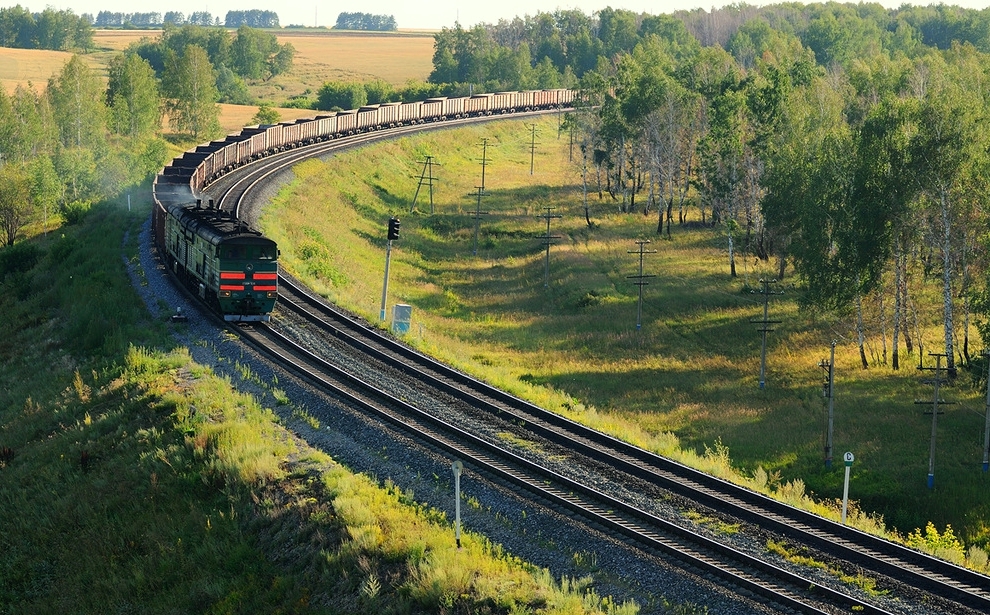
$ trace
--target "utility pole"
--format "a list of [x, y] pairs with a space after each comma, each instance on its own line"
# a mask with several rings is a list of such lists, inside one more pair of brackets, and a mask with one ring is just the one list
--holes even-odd
[[784, 292], [772, 292], [769, 288], [771, 284], [776, 284], [776, 280], [771, 280], [759, 279], [762, 285], [761, 294], [763, 294], [763, 317], [761, 321], [751, 321], [752, 323], [762, 325], [758, 330], [762, 335], [761, 361], [759, 381], [759, 387], [761, 390], [765, 388], [766, 378], [766, 365], [767, 333], [774, 331], [768, 327], [772, 324], [779, 324], [781, 321], [776, 320], [772, 321], [768, 319], [768, 309], [769, 299], [771, 295], [782, 295]]
[[588, 201], [587, 178], [587, 158], [585, 154], [583, 157], [582, 175], [583, 197], [583, 205], [587, 227], [591, 228], [592, 224], [590, 218], [590, 213]]
[[[934, 485], [935, 455], [936, 444], [937, 422], [939, 411], [939, 405], [948, 405], [956, 403], [939, 399], [939, 390], [942, 383], [947, 381], [942, 378], [942, 371], [941, 360], [948, 355], [941, 353], [929, 353], [929, 356], [936, 357], [936, 367], [934, 368], [919, 366], [918, 370], [935, 371], [935, 378], [930, 381], [923, 381], [924, 383], [933, 385], [934, 389], [931, 405], [932, 423], [930, 441], [930, 452], [929, 467], [927, 479], [927, 485], [928, 489], [933, 489]], [[915, 405], [927, 404], [928, 402], [921, 400], [916, 400]]]
[[481, 164], [482, 168], [481, 181], [481, 190], [484, 191], [485, 187], [485, 177], [487, 162], [487, 156], [488, 138], [483, 138], [482, 141], [483, 155]]
[[832, 340], [830, 359], [820, 361], [818, 365], [826, 371], [826, 378], [823, 388], [823, 394], [826, 399], [828, 404], [826, 436], [825, 441], [825, 464], [826, 468], [830, 468], [832, 463], [833, 455], [834, 394], [834, 360], [836, 341]]
[[568, 125], [569, 139], [569, 162], [573, 161], [573, 147], [574, 143], [573, 134], [574, 129], [572, 124]]
[[530, 125], [531, 131], [531, 142], [530, 146], [531, 154], [531, 160], [530, 175], [534, 175], [535, 151], [537, 143], [535, 140], [536, 134], [536, 123]]
[[638, 246], [638, 250], [630, 250], [626, 253], [636, 254], [637, 252], [639, 256], [639, 271], [638, 275], [628, 276], [626, 277], [637, 281], [633, 283], [639, 287], [638, 307], [637, 312], [636, 331], [641, 330], [643, 295], [643, 286], [650, 284], [645, 279], [657, 277], [654, 275], [644, 275], [643, 271], [644, 267], [644, 255], [648, 253], [653, 254], [657, 253], [657, 250], [645, 250], [645, 246], [651, 243], [650, 240], [640, 240], [636, 242]]
[[419, 182], [410, 207], [410, 212], [414, 211], [418, 195], [423, 185], [429, 185], [430, 209], [430, 213], [434, 214], [434, 185], [437, 180], [433, 175], [433, 166], [443, 166], [438, 163], [433, 162], [433, 156], [427, 155], [426, 159], [423, 163], [424, 167], [419, 178]]
[[480, 206], [482, 197], [485, 196], [483, 185], [482, 186], [477, 187], [477, 193], [476, 210], [470, 215], [474, 220], [474, 237], [472, 254], [476, 256], [478, 252], [478, 248], [480, 224], [480, 220], [483, 215], [488, 215], [489, 212], [485, 211], [481, 211]]
[[488, 139], [484, 138], [481, 144], [483, 148], [481, 183], [477, 188], [477, 199], [475, 212], [471, 215], [475, 220], [473, 249], [472, 254], [476, 256], [478, 252], [478, 245], [480, 225], [480, 220], [482, 215], [486, 215], [489, 213], [481, 211], [480, 206], [482, 197], [486, 195], [485, 188], [485, 175], [487, 163], [487, 153]]
[[556, 208], [547, 206], [546, 213], [539, 217], [546, 219], [546, 234], [540, 238], [546, 247], [545, 266], [545, 273], [544, 286], [549, 287], [549, 261], [550, 247], [554, 242], [555, 239], [559, 239], [560, 235], [552, 235], [550, 230], [551, 226], [551, 220], [554, 218], [561, 218], [562, 215], [550, 213]]

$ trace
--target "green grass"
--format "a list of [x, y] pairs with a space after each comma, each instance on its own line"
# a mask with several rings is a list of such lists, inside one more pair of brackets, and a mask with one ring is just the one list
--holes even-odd
[[[535, 175], [529, 175], [529, 122], [511, 121], [411, 137], [335, 156], [328, 164], [309, 162], [296, 168], [297, 181], [279, 196], [262, 224], [281, 247], [284, 265], [331, 299], [378, 322], [387, 218], [394, 214], [402, 218], [402, 235], [392, 248], [389, 306], [402, 301], [415, 307], [408, 341], [513, 393], [645, 447], [795, 501], [837, 518], [842, 486], [842, 452], [856, 453], [850, 492], [856, 513], [851, 522], [876, 529], [885, 526], [901, 536], [932, 521], [940, 528], [949, 523], [969, 545], [986, 545], [990, 539], [990, 478], [980, 471], [984, 392], [967, 371], [942, 395], [956, 402], [940, 417], [935, 491], [926, 490], [930, 417], [913, 400], [932, 396], [917, 372], [919, 342], [932, 349], [940, 342], [938, 282], [914, 270], [911, 289], [921, 327], [911, 331], [916, 350], [896, 373], [880, 363], [881, 337], [876, 298], [866, 299], [871, 369], [860, 370], [853, 314], [828, 315], [799, 310], [796, 279], [785, 277], [770, 305], [770, 319], [782, 321], [769, 336], [767, 388], [758, 389], [760, 338], [753, 321], [762, 315], [759, 278], [776, 276], [775, 265], [740, 254], [738, 278], [730, 278], [721, 229], [675, 227], [671, 240], [656, 237], [656, 211], [642, 214], [643, 197], [637, 199], [637, 213], [620, 213], [618, 203], [596, 195], [593, 170], [589, 174], [592, 227], [583, 218], [579, 148], [570, 162], [567, 134], [557, 140], [557, 118], [539, 119]], [[824, 412], [819, 361], [827, 357], [830, 341], [836, 340], [835, 464], [824, 468]], [[636, 241], [646, 237], [657, 252], [646, 257], [646, 272], [657, 275], [645, 289], [642, 330], [636, 331], [637, 289], [628, 277], [637, 273]], [[416, 211], [408, 211], [426, 154], [440, 162], [434, 214], [420, 195]], [[481, 139], [491, 143], [477, 255], [473, 255], [475, 187], [480, 184]], [[551, 232], [561, 238], [551, 249], [549, 285], [544, 286], [543, 207], [557, 208]], [[701, 220], [696, 208], [688, 210], [691, 221]]]
[[[589, 592], [590, 578], [556, 580], [475, 533], [464, 532], [461, 551], [453, 543], [450, 522], [442, 514], [417, 504], [412, 494], [350, 471], [296, 439], [261, 401], [233, 390], [230, 381], [191, 361], [188, 349], [172, 347], [166, 322], [151, 320], [126, 274], [125, 259], [135, 261], [138, 230], [150, 212], [145, 204], [130, 214], [123, 203], [99, 203], [78, 222], [0, 251], [0, 307], [5, 315], [5, 332], [0, 344], [0, 614], [46, 614], [70, 609], [74, 613], [404, 613], [408, 612], [635, 613], [638, 607]], [[234, 362], [232, 371], [250, 384], [269, 388], [273, 405], [290, 401], [277, 382], [265, 383], [246, 366]], [[303, 408], [296, 411], [301, 429], [319, 427]], [[149, 201], [146, 187], [137, 203]]]

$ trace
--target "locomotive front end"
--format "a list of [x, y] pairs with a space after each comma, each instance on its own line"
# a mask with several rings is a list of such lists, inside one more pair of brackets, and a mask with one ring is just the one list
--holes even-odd
[[225, 320], [231, 322], [249, 322], [268, 321], [277, 300], [278, 252], [275, 242], [260, 236], [241, 236], [227, 239], [218, 246], [218, 262], [219, 282], [216, 295]]

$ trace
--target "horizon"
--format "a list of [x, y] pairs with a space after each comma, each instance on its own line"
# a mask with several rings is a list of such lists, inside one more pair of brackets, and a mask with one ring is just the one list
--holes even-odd
[[[572, 0], [566, 3], [555, 0], [509, 0], [495, 4], [460, 2], [441, 2], [420, 6], [394, 0], [383, 0], [377, 3], [374, 10], [348, 10], [335, 3], [315, 2], [308, 7], [296, 5], [287, 8], [283, 3], [261, 0], [246, 7], [243, 3], [223, 0], [212, 3], [183, 0], [174, 1], [161, 8], [146, 8], [136, 9], [132, 2], [121, 0], [66, 0], [56, 3], [40, 0], [8, 4], [7, 8], [19, 5], [34, 13], [40, 12], [49, 7], [59, 10], [68, 10], [78, 15], [89, 13], [95, 18], [100, 11], [136, 13], [180, 11], [187, 16], [194, 12], [205, 11], [223, 21], [228, 11], [259, 10], [278, 13], [280, 26], [333, 27], [340, 12], [360, 12], [394, 16], [400, 29], [419, 30], [438, 30], [458, 24], [468, 27], [481, 23], [491, 23], [561, 10], [577, 9], [590, 16], [607, 7], [629, 10], [642, 14], [668, 14], [683, 10], [701, 10], [707, 12], [737, 3], [725, 0], [670, 0], [659, 2], [652, 0]], [[892, 9], [905, 5], [927, 6], [940, 3], [927, 1], [905, 2], [898, 0], [879, 0], [876, 4]], [[990, 0], [961, 0], [944, 4], [971, 9], [986, 9], [990, 4]], [[755, 6], [764, 6], [784, 3], [758, 1], [743, 3]], [[802, 4], [821, 4], [814, 2], [806, 2]]]

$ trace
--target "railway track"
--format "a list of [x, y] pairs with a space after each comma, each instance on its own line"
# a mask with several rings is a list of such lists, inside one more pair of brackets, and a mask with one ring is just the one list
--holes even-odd
[[[990, 612], [990, 582], [989, 578], [793, 508], [606, 436], [511, 396], [418, 353], [320, 301], [290, 279], [280, 279], [280, 311], [307, 322], [329, 337], [409, 378], [415, 379], [476, 412], [516, 426], [530, 437], [619, 473], [619, 480], [645, 483], [810, 547], [853, 568], [874, 571], [906, 587], [912, 587], [976, 612]], [[684, 528], [655, 517], [591, 486], [584, 485], [413, 407], [383, 390], [338, 369], [272, 328], [242, 330], [252, 343], [305, 378], [350, 399], [437, 447], [470, 463], [472, 467], [526, 490], [553, 506], [566, 509], [651, 551], [666, 553], [748, 592], [799, 612], [888, 612], [859, 598], [830, 589], [719, 544], [693, 537]], [[252, 191], [279, 172], [303, 158], [328, 154], [341, 147], [347, 147], [422, 129], [414, 127], [315, 145], [252, 163], [243, 174], [216, 182], [215, 189], [222, 189], [221, 207], [238, 211], [252, 199]]]
[[889, 612], [848, 594], [818, 585], [805, 577], [775, 566], [742, 551], [693, 533], [676, 524], [653, 515], [594, 488], [571, 479], [472, 433], [452, 422], [423, 411], [380, 386], [368, 382], [321, 358], [272, 327], [260, 326], [241, 330], [242, 336], [253, 346], [314, 385], [359, 406], [361, 410], [387, 421], [411, 434], [416, 438], [503, 484], [513, 485], [559, 511], [566, 511], [644, 550], [672, 557], [697, 570], [717, 577], [744, 594], [757, 596], [797, 613], [832, 613], [836, 610], [880, 614]]

